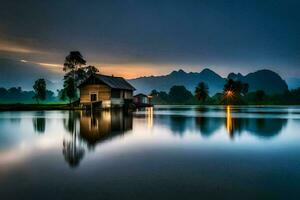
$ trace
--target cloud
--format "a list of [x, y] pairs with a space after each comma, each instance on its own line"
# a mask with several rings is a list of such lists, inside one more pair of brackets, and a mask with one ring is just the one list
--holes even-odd
[[50, 63], [40, 62], [29, 61], [24, 59], [21, 59], [20, 62], [25, 63], [29, 63], [41, 66], [49, 70], [58, 72], [62, 73], [62, 69], [63, 65], [61, 64]]

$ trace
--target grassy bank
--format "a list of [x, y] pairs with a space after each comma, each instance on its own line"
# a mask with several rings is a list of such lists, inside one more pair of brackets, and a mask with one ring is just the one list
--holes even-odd
[[0, 111], [24, 111], [49, 110], [76, 110], [81, 109], [78, 107], [72, 107], [71, 105], [67, 104], [0, 104]]

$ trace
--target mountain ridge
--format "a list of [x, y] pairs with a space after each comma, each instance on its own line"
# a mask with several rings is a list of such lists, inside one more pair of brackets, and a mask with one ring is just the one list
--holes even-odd
[[249, 84], [249, 91], [252, 92], [258, 90], [264, 90], [268, 94], [273, 94], [282, 93], [288, 89], [287, 83], [283, 80], [281, 76], [275, 72], [271, 70], [265, 69], [259, 70], [243, 75], [240, 73], [229, 73], [227, 77], [225, 78], [221, 76], [212, 70], [208, 68], [204, 68], [201, 72], [185, 72], [183, 69], [175, 70], [166, 75], [154, 76], [146, 76], [127, 80], [137, 89], [136, 93], [150, 93], [151, 90], [155, 89], [159, 91], [163, 91], [168, 92], [171, 87], [175, 85], [183, 85], [192, 92], [194, 92], [196, 85], [201, 81], [205, 82], [208, 86], [210, 91], [210, 95], [213, 95], [218, 92], [221, 92], [225, 83], [227, 79], [231, 78], [232, 79], [241, 81]]

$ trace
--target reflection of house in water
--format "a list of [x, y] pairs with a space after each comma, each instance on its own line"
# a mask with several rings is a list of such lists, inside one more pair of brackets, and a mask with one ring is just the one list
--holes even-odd
[[87, 112], [75, 112], [71, 111], [68, 113], [68, 117], [64, 120], [64, 125], [67, 131], [71, 134], [71, 138], [63, 140], [63, 154], [66, 161], [71, 167], [77, 167], [84, 156], [86, 147], [95, 147], [99, 143], [113, 138], [119, 136], [132, 129], [132, 115], [127, 114], [120, 110], [116, 110], [114, 111], [106, 111], [98, 112], [91, 114]]
[[97, 143], [122, 135], [127, 131], [132, 130], [132, 115], [121, 111], [104, 111], [98, 112], [92, 114], [92, 115], [86, 112], [81, 112], [80, 123], [80, 138], [85, 141], [86, 141], [89, 147], [94, 147]]

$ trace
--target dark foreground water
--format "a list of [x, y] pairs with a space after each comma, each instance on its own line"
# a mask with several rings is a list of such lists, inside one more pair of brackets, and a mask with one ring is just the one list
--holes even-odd
[[118, 112], [103, 112], [92, 115], [84, 112], [53, 111], [37, 112], [0, 112], [0, 199], [131, 199], [272, 199], [300, 199], [300, 107], [293, 107], [158, 107], [129, 114]]

